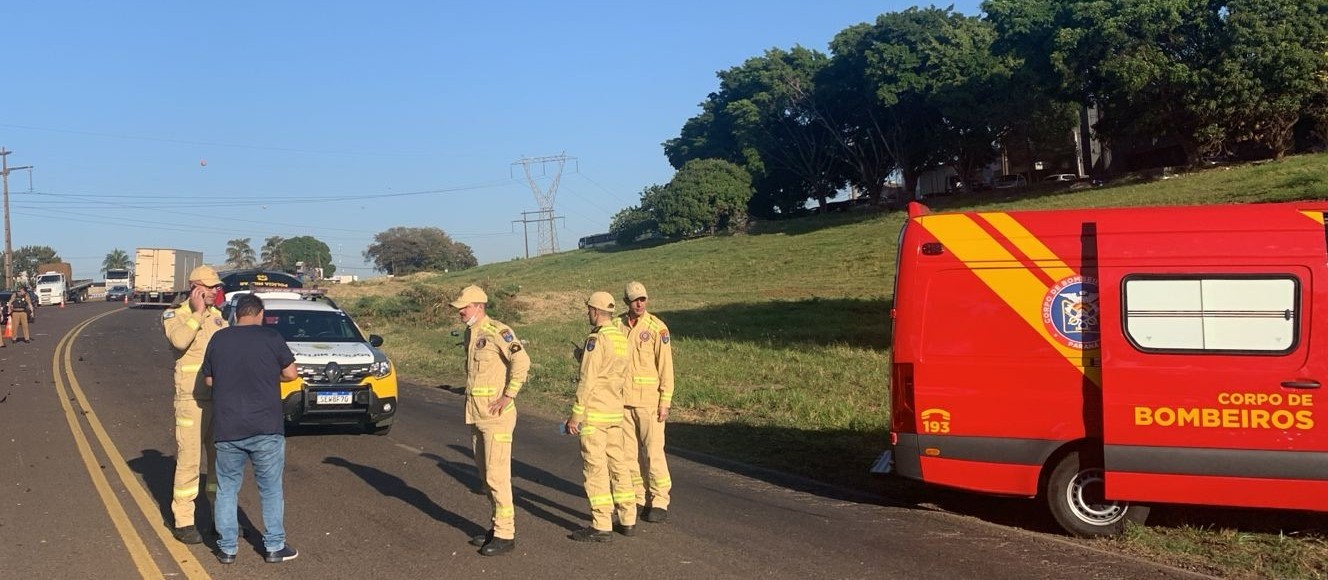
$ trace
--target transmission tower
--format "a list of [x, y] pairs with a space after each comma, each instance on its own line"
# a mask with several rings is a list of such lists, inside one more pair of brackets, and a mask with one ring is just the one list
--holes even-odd
[[[554, 210], [555, 199], [562, 172], [567, 162], [576, 158], [560, 154], [559, 155], [530, 158], [523, 157], [511, 165], [521, 165], [539, 208], [539, 218], [536, 219], [539, 243], [538, 255], [558, 252]], [[552, 164], [556, 166], [551, 183], [546, 192], [535, 179], [549, 175], [548, 166]], [[532, 166], [538, 166], [538, 170], [533, 170]]]

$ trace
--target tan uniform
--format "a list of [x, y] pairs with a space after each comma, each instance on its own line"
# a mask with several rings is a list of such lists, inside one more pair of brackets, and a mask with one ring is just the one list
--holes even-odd
[[508, 404], [498, 416], [489, 412], [490, 404], [504, 395], [515, 399], [526, 380], [531, 361], [511, 328], [482, 315], [466, 332], [467, 351], [466, 364], [467, 380], [465, 422], [472, 426], [472, 445], [479, 476], [493, 505], [493, 524], [494, 538], [514, 539], [514, 505], [511, 487], [511, 459], [512, 437], [517, 417], [514, 401]]
[[[164, 312], [163, 325], [168, 341], [180, 353], [174, 368], [175, 395], [174, 400], [177, 451], [172, 506], [176, 528], [194, 525], [194, 500], [198, 497], [200, 474], [200, 450], [206, 450], [209, 473], [215, 464], [215, 449], [212, 444], [211, 415], [211, 392], [198, 374], [206, 348], [212, 336], [227, 325], [219, 310], [210, 306], [202, 314], [195, 314], [187, 302]], [[216, 493], [216, 480], [210, 477], [207, 486], [209, 496]]]
[[27, 292], [23, 290], [19, 290], [12, 294], [10, 299], [11, 311], [11, 316], [14, 322], [14, 327], [12, 340], [16, 342], [19, 339], [20, 335], [25, 342], [30, 340], [30, 331], [29, 326], [31, 309], [35, 306], [28, 297], [18, 298], [18, 292]]
[[[665, 422], [658, 421], [658, 408], [671, 406], [674, 389], [673, 359], [668, 328], [658, 317], [646, 312], [633, 325], [626, 313], [616, 319], [618, 328], [626, 335], [630, 348], [630, 378], [625, 397], [626, 416], [624, 423], [626, 434], [625, 445], [637, 504], [666, 510], [670, 502], [671, 479], [665, 456]], [[638, 454], [644, 448], [649, 478], [648, 492], [643, 478]]]
[[595, 328], [584, 344], [576, 401], [572, 409], [571, 422], [580, 423], [580, 439], [586, 490], [592, 514], [592, 528], [601, 531], [611, 531], [615, 504], [620, 522], [623, 526], [636, 525], [636, 515], [630, 470], [626, 460], [623, 424], [623, 394], [628, 378], [628, 347], [626, 338], [613, 324]]

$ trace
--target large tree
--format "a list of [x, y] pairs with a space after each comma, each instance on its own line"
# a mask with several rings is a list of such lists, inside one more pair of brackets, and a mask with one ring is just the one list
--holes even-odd
[[1098, 137], [1109, 143], [1169, 138], [1179, 145], [1191, 162], [1196, 162], [1203, 152], [1221, 146], [1223, 132], [1217, 97], [1220, 90], [1212, 65], [1220, 55], [1223, 5], [1230, 3], [1205, 0], [989, 0], [983, 6], [1002, 38], [1001, 47], [1018, 53], [1027, 65], [1049, 83], [1058, 83], [1061, 96], [1100, 109], [1101, 116], [1094, 129]]
[[856, 184], [869, 194], [878, 191], [893, 168], [902, 174], [905, 190], [911, 194], [921, 173], [942, 164], [956, 164], [961, 157], [965, 166], [983, 162], [1000, 130], [991, 115], [971, 109], [980, 100], [972, 97], [983, 94], [1003, 72], [1003, 66], [991, 56], [990, 45], [994, 36], [983, 21], [944, 8], [911, 9], [880, 15], [874, 24], [853, 25], [838, 34], [832, 42], [833, 62], [821, 75], [821, 117], [835, 129], [846, 155], [857, 169]]
[[453, 240], [441, 229], [434, 227], [394, 227], [376, 235], [373, 242], [363, 254], [365, 259], [373, 262], [377, 270], [394, 275], [403, 275], [424, 271], [452, 271], [466, 269], [479, 265], [471, 249], [468, 245]]
[[250, 244], [251, 238], [241, 238], [229, 240], [225, 252], [227, 257], [226, 262], [231, 269], [247, 269], [255, 267], [255, 254]]
[[626, 208], [617, 213], [612, 219], [609, 231], [615, 235], [616, 242], [620, 245], [627, 245], [644, 236], [654, 233], [658, 233], [658, 225], [651, 207], [652, 201], [665, 192], [665, 186], [657, 185], [652, 185], [643, 189], [640, 195], [641, 204]]
[[61, 261], [56, 251], [48, 246], [29, 245], [20, 247], [12, 252], [13, 271], [16, 276], [22, 273], [37, 274], [36, 269], [39, 264], [57, 262]]
[[127, 269], [131, 267], [132, 261], [126, 252], [118, 248], [113, 250], [105, 256], [102, 266], [102, 271], [105, 272], [112, 269]]
[[266, 238], [260, 253], [261, 265], [264, 268], [285, 271], [290, 267], [282, 250], [282, 245], [286, 239], [280, 236], [273, 236]]
[[1216, 89], [1216, 116], [1222, 126], [1224, 140], [1229, 143], [1250, 143], [1259, 146], [1275, 157], [1282, 157], [1293, 145], [1293, 129], [1303, 116], [1312, 115], [1316, 101], [1328, 91], [1328, 0], [1233, 0], [1222, 3], [1225, 11], [1218, 10], [1222, 50], [1210, 73], [1211, 83]]
[[296, 263], [303, 262], [303, 269], [302, 274], [311, 274], [314, 268], [321, 268], [323, 277], [332, 277], [337, 267], [333, 263], [330, 249], [327, 244], [311, 236], [298, 236], [283, 240], [278, 247], [281, 255], [285, 258], [288, 269], [296, 267]]
[[668, 237], [686, 237], [704, 234], [710, 234], [746, 223], [747, 206], [752, 194], [751, 176], [742, 168], [730, 162], [716, 159], [703, 159], [686, 162], [664, 189], [643, 202], [650, 206], [661, 234]]
[[716, 158], [732, 161], [752, 175], [755, 190], [748, 209], [755, 215], [766, 217], [790, 213], [802, 207], [808, 199], [816, 199], [822, 204], [835, 195], [842, 181], [836, 141], [826, 124], [818, 121], [814, 99], [816, 76], [830, 61], [822, 52], [795, 46], [792, 50], [770, 49], [761, 56], [749, 59], [741, 65], [718, 73], [721, 87], [702, 104], [703, 112], [686, 123], [681, 136], [665, 143], [665, 152], [676, 169], [694, 159]]

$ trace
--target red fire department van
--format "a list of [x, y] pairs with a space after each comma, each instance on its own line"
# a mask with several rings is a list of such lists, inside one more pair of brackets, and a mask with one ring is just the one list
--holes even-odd
[[1328, 377], [1328, 201], [1271, 204], [931, 214], [922, 204], [912, 203], [900, 238], [893, 321], [891, 449], [878, 465], [905, 477], [978, 492], [1043, 498], [1059, 525], [1079, 536], [1115, 534], [1129, 521], [1143, 522], [1150, 502], [1328, 511], [1328, 414], [1315, 412], [1328, 398], [1320, 386]]

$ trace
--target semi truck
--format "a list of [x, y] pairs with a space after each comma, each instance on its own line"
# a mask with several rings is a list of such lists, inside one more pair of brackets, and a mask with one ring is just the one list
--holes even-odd
[[62, 305], [68, 302], [81, 302], [86, 300], [92, 284], [92, 279], [73, 280], [71, 264], [61, 262], [38, 264], [35, 288], [39, 305]]
[[105, 270], [105, 287], [108, 289], [118, 286], [132, 287], [132, 273], [129, 269], [117, 268]]
[[133, 292], [131, 303], [138, 305], [171, 305], [179, 295], [187, 293], [190, 288], [188, 276], [193, 269], [203, 264], [203, 253], [198, 251], [163, 248], [137, 248], [133, 276]]

